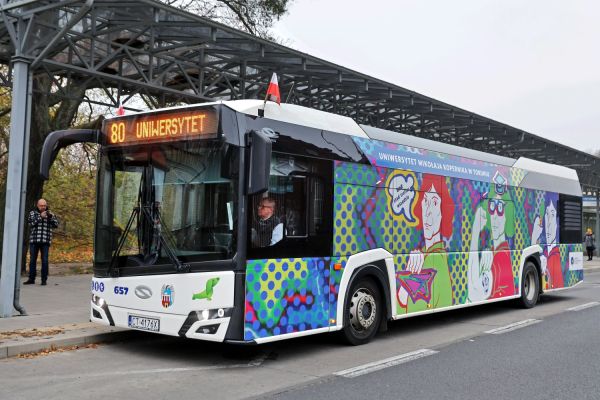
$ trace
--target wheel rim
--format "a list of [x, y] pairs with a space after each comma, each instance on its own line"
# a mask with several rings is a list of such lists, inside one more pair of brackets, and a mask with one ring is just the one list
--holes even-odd
[[536, 288], [535, 278], [534, 274], [532, 270], [529, 270], [525, 278], [524, 285], [525, 298], [529, 301], [533, 300], [535, 296], [535, 286]]
[[373, 324], [376, 318], [377, 312], [377, 307], [375, 299], [368, 289], [360, 288], [355, 291], [351, 298], [349, 310], [350, 312], [350, 322], [352, 327], [357, 331], [361, 332], [369, 329]]

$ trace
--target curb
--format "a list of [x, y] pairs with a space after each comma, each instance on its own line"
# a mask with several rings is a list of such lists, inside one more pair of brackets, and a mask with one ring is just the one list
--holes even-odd
[[17, 343], [0, 345], [0, 359], [3, 359], [29, 353], [34, 353], [45, 350], [49, 350], [62, 347], [87, 345], [95, 343], [107, 343], [130, 339], [133, 336], [138, 332], [134, 330], [120, 330], [116, 331], [87, 334], [82, 334], [70, 337], [58, 338], [50, 338], [27, 343]]

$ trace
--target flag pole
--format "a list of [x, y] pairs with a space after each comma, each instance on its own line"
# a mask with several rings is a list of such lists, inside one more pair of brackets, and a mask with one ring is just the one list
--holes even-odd
[[264, 100], [262, 110], [260, 107], [258, 110], [258, 116], [260, 117], [264, 117], [265, 110], [267, 98], [268, 96], [268, 91], [265, 95], [265, 99]]
[[261, 110], [259, 107], [258, 112], [258, 116], [260, 117], [264, 117], [265, 110], [266, 104], [269, 94], [268, 88], [267, 86], [267, 91], [265, 92], [265, 96], [263, 104], [263, 108]]
[[281, 101], [281, 97], [278, 83], [277, 74], [274, 72], [269, 83], [266, 93], [264, 103], [263, 101], [263, 106], [262, 111], [259, 107], [258, 112], [258, 116], [264, 117], [264, 114], [267, 100], [275, 101], [279, 106]]

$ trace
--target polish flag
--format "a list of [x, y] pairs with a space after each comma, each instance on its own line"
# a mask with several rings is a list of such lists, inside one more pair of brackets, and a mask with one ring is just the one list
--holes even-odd
[[119, 106], [117, 110], [117, 116], [123, 116], [125, 115], [125, 111], [123, 106], [120, 100], [119, 102]]
[[266, 95], [265, 102], [265, 104], [267, 100], [276, 102], [279, 106], [281, 98], [280, 93], [277, 76], [276, 73], [273, 73], [271, 80], [268, 87]]

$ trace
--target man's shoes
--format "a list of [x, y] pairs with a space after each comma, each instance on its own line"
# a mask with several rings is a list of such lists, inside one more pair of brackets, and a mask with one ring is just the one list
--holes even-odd
[[35, 281], [30, 279], [26, 281], [22, 284], [26, 285], [30, 285], [35, 283]]
[[41, 284], [42, 286], [46, 286], [47, 285], [46, 281], [42, 281]]

